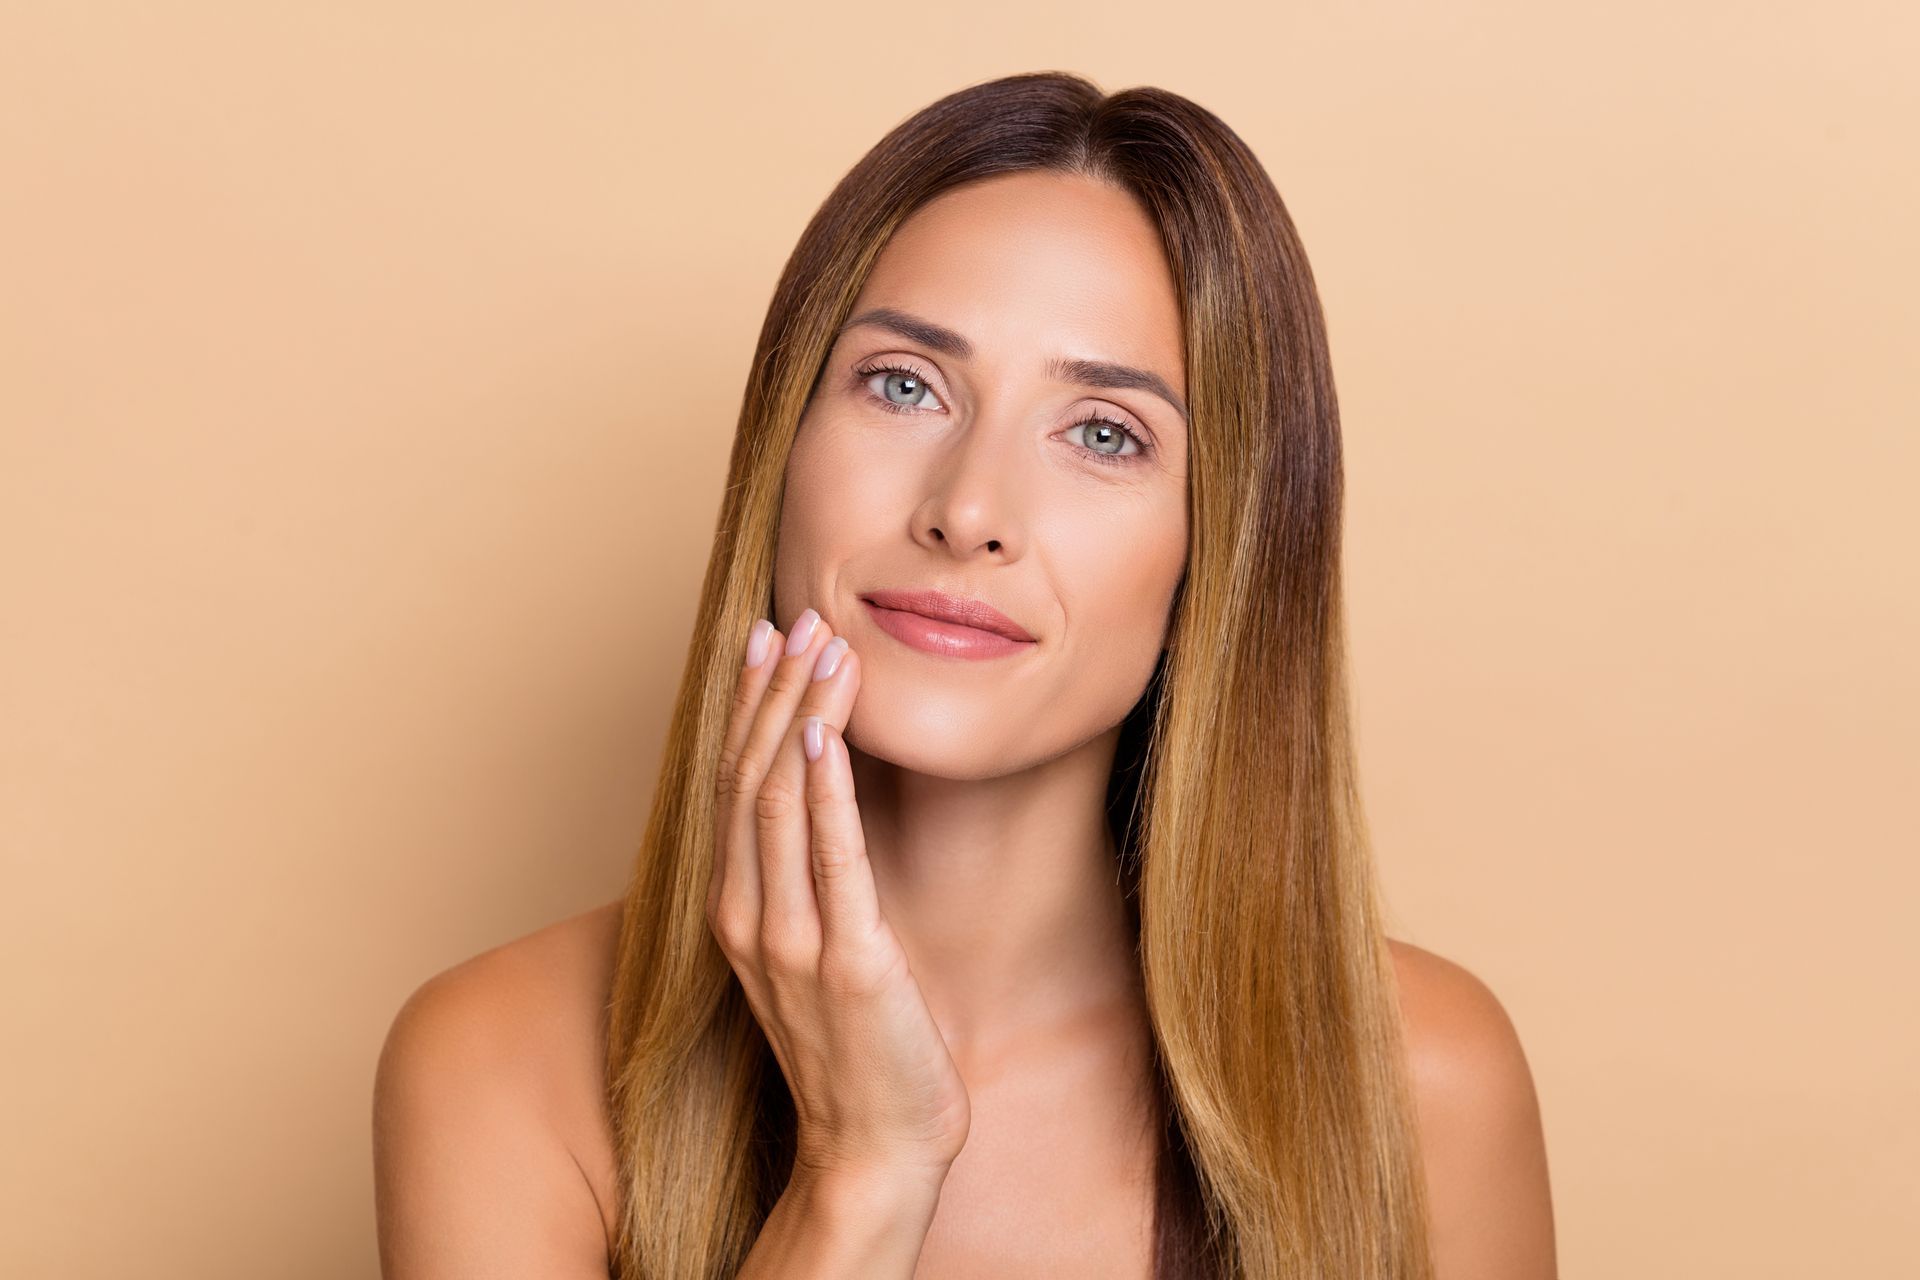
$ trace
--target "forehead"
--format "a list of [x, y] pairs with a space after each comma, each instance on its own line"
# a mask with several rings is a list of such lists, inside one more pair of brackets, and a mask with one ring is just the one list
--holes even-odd
[[1040, 365], [1055, 356], [1124, 362], [1152, 369], [1185, 394], [1181, 324], [1176, 284], [1153, 222], [1130, 193], [1090, 178], [1043, 172], [1023, 172], [990, 178], [944, 193], [905, 220], [882, 251], [854, 306], [855, 314], [875, 306], [896, 307], [956, 330], [973, 342], [980, 363]]

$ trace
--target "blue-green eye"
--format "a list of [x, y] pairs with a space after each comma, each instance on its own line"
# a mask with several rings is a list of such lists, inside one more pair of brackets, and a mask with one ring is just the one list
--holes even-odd
[[[910, 364], [883, 363], [860, 368], [855, 373], [862, 380], [868, 396], [878, 406], [891, 412], [908, 413], [946, 408], [935, 397], [927, 403], [932, 394], [924, 373]], [[1082, 444], [1081, 449], [1101, 464], [1129, 466], [1152, 452], [1152, 445], [1142, 434], [1114, 419], [1096, 415], [1073, 424], [1068, 430], [1099, 428], [1101, 446]], [[1128, 440], [1134, 444], [1133, 452], [1124, 452]], [[1105, 447], [1109, 442], [1114, 446], [1111, 450]]]
[[[1089, 450], [1104, 457], [1129, 457], [1147, 453], [1147, 447], [1142, 439], [1123, 424], [1113, 420], [1096, 416], [1074, 424], [1075, 428], [1086, 428], [1089, 434], [1084, 439], [1099, 439], [1102, 445], [1111, 442], [1115, 447], [1110, 451], [1102, 447], [1088, 445]], [[1133, 454], [1122, 452], [1130, 440], [1135, 445]], [[1098, 437], [1092, 434], [1095, 428], [1100, 430]]]
[[[884, 407], [897, 411], [909, 411], [922, 408], [944, 408], [935, 397], [931, 406], [926, 403], [932, 392], [923, 374], [911, 367], [891, 365], [883, 365], [859, 370], [859, 375], [866, 379], [870, 393]], [[878, 391], [871, 389], [876, 377], [881, 380]]]

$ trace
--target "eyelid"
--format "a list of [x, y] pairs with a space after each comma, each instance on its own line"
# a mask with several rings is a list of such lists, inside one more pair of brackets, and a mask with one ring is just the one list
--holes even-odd
[[1085, 451], [1103, 462], [1121, 463], [1124, 459], [1143, 460], [1157, 453], [1158, 446], [1152, 442], [1144, 428], [1138, 430], [1117, 418], [1090, 414], [1075, 419], [1066, 430], [1070, 431], [1097, 425], [1110, 425], [1132, 440], [1136, 447], [1136, 452], [1132, 454], [1109, 454], [1082, 446]]
[[[910, 357], [887, 355], [878, 355], [856, 362], [854, 375], [857, 387], [887, 408], [902, 411], [941, 411], [947, 409], [944, 392], [936, 385], [939, 380], [922, 368]], [[871, 390], [868, 385], [874, 378], [890, 373], [905, 373], [921, 381], [941, 403], [940, 410], [927, 410], [922, 406], [895, 405]]]
[[[936, 379], [928, 374], [909, 357], [878, 355], [856, 362], [854, 376], [858, 389], [881, 407], [894, 412], [938, 412], [947, 410], [942, 394], [934, 385]], [[1123, 458], [1144, 458], [1157, 454], [1160, 446], [1155, 433], [1136, 415], [1123, 409], [1118, 412], [1089, 409], [1074, 418], [1066, 430], [1097, 424], [1111, 425], [1134, 440], [1137, 450], [1136, 454], [1107, 454], [1081, 446], [1083, 450], [1104, 462], [1118, 462]], [[905, 373], [920, 380], [942, 403], [939, 410], [925, 409], [921, 406], [896, 405], [871, 390], [868, 384], [875, 378], [892, 373]]]

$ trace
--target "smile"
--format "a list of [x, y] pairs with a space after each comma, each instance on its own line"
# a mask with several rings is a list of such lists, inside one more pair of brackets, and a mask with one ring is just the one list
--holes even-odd
[[1006, 656], [1032, 649], [1035, 642], [1018, 640], [1005, 635], [953, 622], [934, 619], [912, 611], [883, 607], [863, 598], [862, 602], [878, 626], [896, 639], [913, 648], [936, 655], [968, 659], [986, 659]]

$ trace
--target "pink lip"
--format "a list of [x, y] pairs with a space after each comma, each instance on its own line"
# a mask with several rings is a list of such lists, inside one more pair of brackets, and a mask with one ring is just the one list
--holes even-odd
[[879, 627], [909, 646], [938, 655], [974, 659], [998, 657], [1022, 651], [1037, 641], [1009, 618], [983, 603], [932, 592], [912, 591], [873, 591], [861, 596]]

